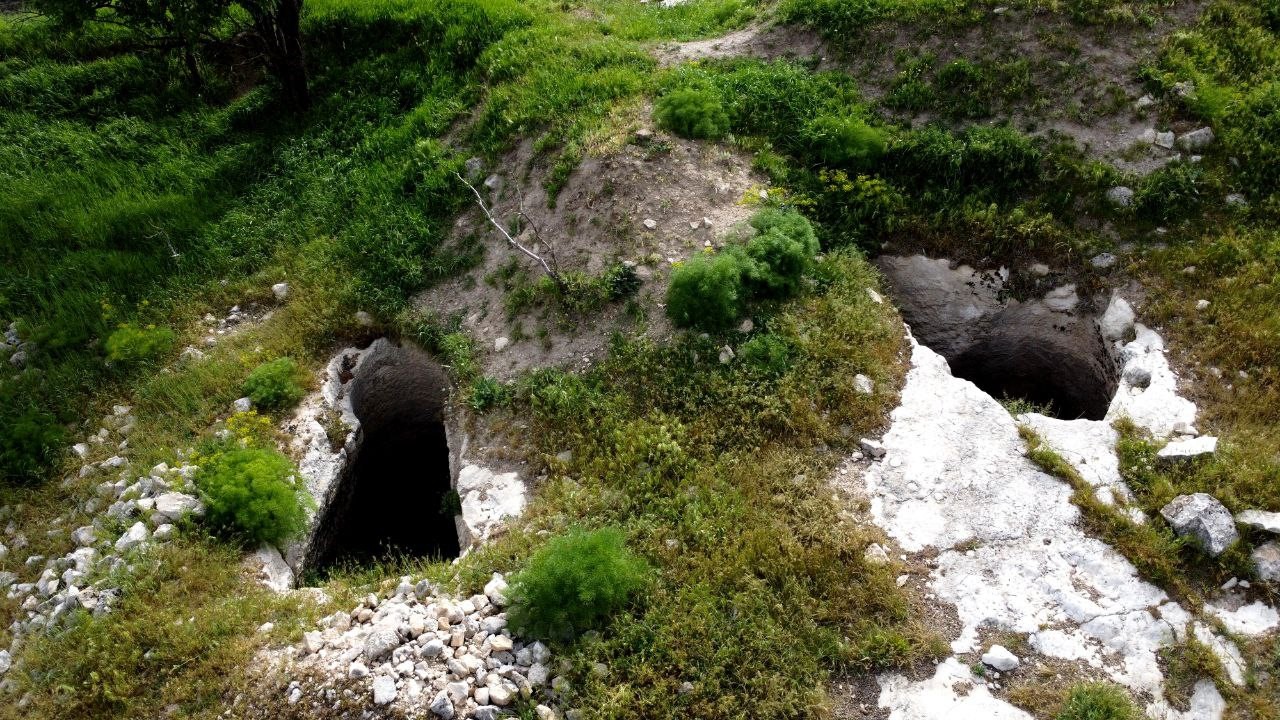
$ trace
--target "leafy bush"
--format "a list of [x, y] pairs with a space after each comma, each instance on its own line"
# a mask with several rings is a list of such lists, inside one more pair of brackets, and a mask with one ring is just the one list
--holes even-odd
[[902, 185], [913, 187], [950, 187], [958, 184], [966, 152], [963, 142], [943, 129], [930, 126], [903, 135], [890, 150], [884, 165], [893, 169], [893, 174], [905, 181]]
[[746, 255], [752, 261], [746, 265], [745, 278], [751, 291], [760, 296], [782, 298], [791, 296], [798, 290], [801, 279], [811, 266], [819, 245], [814, 231], [808, 220], [793, 210], [766, 209], [757, 213], [749, 222], [758, 233], [747, 242]]
[[243, 390], [256, 406], [266, 409], [280, 409], [289, 407], [297, 403], [305, 393], [303, 385], [305, 375], [292, 358], [282, 357], [262, 364], [253, 370], [244, 382]]
[[0, 476], [8, 481], [27, 482], [41, 478], [44, 469], [66, 442], [65, 431], [54, 416], [41, 410], [32, 408], [23, 411], [14, 406], [15, 415], [6, 417], [0, 437]]
[[974, 126], [964, 133], [965, 151], [963, 166], [963, 179], [969, 186], [990, 186], [996, 194], [1006, 193], [1025, 187], [1040, 177], [1041, 152], [1034, 145], [1031, 138], [1011, 128], [1004, 126]]
[[646, 562], [626, 548], [624, 534], [617, 528], [607, 527], [592, 531], [574, 529], [552, 540], [532, 557], [526, 567], [513, 577], [510, 594], [512, 605], [509, 616], [513, 629], [536, 636], [566, 638], [585, 630], [599, 626], [610, 616], [622, 609], [633, 594], [642, 588], [648, 580], [649, 568]]
[[1153, 221], [1164, 221], [1188, 216], [1198, 209], [1202, 200], [1201, 191], [1203, 171], [1198, 164], [1174, 162], [1147, 176], [1140, 185], [1134, 197], [1134, 210], [1139, 215]]
[[633, 296], [638, 290], [642, 282], [633, 266], [622, 263], [615, 263], [606, 270], [603, 276], [603, 281], [610, 301], [617, 301]]
[[1137, 720], [1140, 716], [1126, 692], [1117, 686], [1101, 683], [1091, 683], [1076, 686], [1071, 691], [1066, 704], [1063, 709], [1057, 716], [1056, 720]]
[[304, 528], [309, 497], [296, 478], [296, 471], [287, 457], [273, 450], [252, 448], [227, 450], [217, 454], [203, 466], [195, 481], [207, 507], [207, 521], [224, 535], [254, 544], [266, 542], [276, 544], [300, 532]]
[[709, 331], [718, 331], [730, 327], [741, 314], [746, 295], [743, 285], [744, 258], [736, 252], [723, 252], [715, 255], [698, 255], [673, 270], [667, 298], [667, 314], [677, 327], [694, 327]]
[[775, 377], [783, 374], [790, 366], [791, 350], [787, 342], [780, 336], [773, 334], [762, 334], [752, 338], [742, 345], [738, 352], [744, 364], [762, 374]]
[[991, 81], [984, 68], [979, 65], [963, 59], [957, 59], [943, 66], [938, 72], [935, 83], [938, 88], [950, 101], [945, 104], [948, 114], [956, 117], [973, 118], [985, 117], [991, 113], [989, 98]]
[[859, 118], [834, 115], [820, 115], [808, 123], [804, 132], [810, 154], [817, 160], [830, 166], [865, 168], [884, 153], [886, 145], [883, 134]]
[[674, 91], [660, 98], [656, 104], [655, 115], [660, 125], [685, 138], [716, 139], [724, 137], [729, 129], [729, 118], [717, 96], [711, 91], [689, 88]]
[[106, 357], [110, 362], [128, 364], [151, 361], [169, 352], [175, 343], [176, 337], [172, 330], [162, 327], [158, 328], [153, 325], [142, 327], [124, 324], [112, 333], [105, 342]]

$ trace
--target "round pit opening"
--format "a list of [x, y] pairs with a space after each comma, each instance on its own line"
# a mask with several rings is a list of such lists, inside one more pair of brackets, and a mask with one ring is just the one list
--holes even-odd
[[321, 574], [336, 566], [350, 566], [393, 557], [453, 558], [459, 554], [459, 543], [451, 479], [450, 452], [444, 411], [449, 384], [443, 370], [423, 352], [414, 348], [391, 346], [360, 368], [350, 385], [351, 408], [361, 424], [357, 444], [340, 479], [333, 499], [320, 519], [315, 553], [309, 565]]

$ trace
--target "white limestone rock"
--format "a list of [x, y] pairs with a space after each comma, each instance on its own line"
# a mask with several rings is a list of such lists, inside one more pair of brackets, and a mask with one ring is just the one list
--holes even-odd
[[137, 522], [116, 540], [114, 547], [117, 552], [125, 552], [140, 546], [147, 541], [150, 536], [150, 532], [145, 524], [141, 522]]
[[1020, 666], [1020, 660], [1011, 652], [999, 644], [991, 646], [987, 652], [982, 655], [981, 659], [982, 663], [992, 668], [1001, 672], [1009, 672]]
[[1213, 436], [1201, 436], [1195, 438], [1171, 441], [1167, 445], [1157, 452], [1157, 458], [1169, 462], [1183, 461], [1214, 454], [1217, 447], [1217, 438]]
[[273, 294], [277, 300], [282, 301], [286, 300], [289, 294], [290, 288], [289, 284], [286, 282], [281, 282], [272, 285], [271, 289]]
[[505, 518], [519, 516], [523, 512], [526, 501], [525, 486], [516, 472], [496, 473], [477, 465], [467, 464], [459, 472], [456, 489], [461, 498], [462, 512], [462, 521], [466, 531], [463, 546], [468, 547], [482, 543]]
[[[1122, 369], [1120, 386], [1113, 397], [1105, 418], [1108, 422], [1127, 418], [1156, 437], [1168, 437], [1179, 427], [1195, 426], [1196, 406], [1177, 392], [1177, 378], [1169, 366], [1165, 353], [1163, 341], [1158, 334], [1141, 324], [1134, 324], [1136, 338], [1121, 348]], [[1134, 383], [1134, 373], [1142, 370], [1144, 384]]]
[[1214, 497], [1205, 493], [1195, 493], [1177, 497], [1161, 509], [1161, 514], [1178, 536], [1194, 536], [1209, 554], [1217, 557], [1239, 538], [1231, 513]]
[[380, 706], [390, 705], [396, 698], [397, 690], [395, 681], [391, 676], [381, 675], [373, 680], [372, 696], [374, 704]]
[[1269, 512], [1257, 510], [1244, 510], [1236, 516], [1237, 522], [1253, 528], [1275, 534], [1280, 535], [1280, 512]]
[[292, 568], [287, 564], [279, 551], [275, 547], [264, 544], [246, 559], [246, 564], [250, 569], [259, 583], [277, 593], [286, 593], [295, 585], [295, 578]]
[[204, 507], [202, 502], [193, 496], [177, 492], [167, 492], [155, 497], [155, 513], [172, 522], [176, 522], [189, 514], [199, 517], [204, 514]]
[[1259, 579], [1268, 582], [1280, 584], [1280, 542], [1270, 541], [1254, 549], [1251, 555]]
[[1124, 341], [1133, 330], [1136, 317], [1131, 305], [1123, 298], [1117, 295], [1111, 299], [1099, 322], [1099, 327], [1105, 339], [1113, 341]]

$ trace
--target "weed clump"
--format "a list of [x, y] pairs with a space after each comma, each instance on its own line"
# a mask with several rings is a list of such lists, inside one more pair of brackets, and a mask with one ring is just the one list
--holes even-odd
[[1117, 686], [1103, 683], [1089, 683], [1080, 685], [1072, 689], [1065, 705], [1061, 712], [1056, 716], [1056, 720], [1137, 720], [1140, 716], [1127, 694]]
[[698, 139], [720, 139], [729, 132], [729, 118], [718, 98], [711, 91], [688, 88], [673, 91], [659, 99], [655, 109], [655, 116], [661, 126], [683, 137]]
[[757, 233], [746, 245], [746, 255], [752, 261], [747, 267], [747, 284], [752, 293], [761, 297], [784, 298], [794, 295], [799, 288], [801, 279], [810, 269], [820, 246], [810, 222], [798, 213], [790, 210], [766, 209], [753, 216], [750, 223]]
[[303, 385], [305, 374], [292, 358], [283, 357], [262, 364], [253, 370], [245, 381], [243, 388], [245, 395], [251, 399], [256, 406], [266, 409], [281, 409], [289, 407], [300, 401], [305, 392]]
[[227, 450], [216, 454], [197, 475], [196, 482], [207, 508], [207, 520], [221, 535], [255, 544], [266, 542], [275, 544], [303, 530], [309, 498], [296, 478], [296, 471], [287, 457], [273, 450], [253, 448]]
[[118, 327], [107, 339], [105, 343], [106, 356], [109, 362], [128, 365], [154, 361], [171, 350], [176, 340], [175, 334], [167, 328], [152, 326], [141, 327], [125, 324]]
[[599, 626], [612, 615], [621, 610], [635, 593], [647, 583], [650, 571], [647, 562], [626, 548], [625, 538], [621, 530], [611, 527], [590, 531], [575, 529], [552, 540], [529, 560], [529, 564], [513, 578], [511, 596], [513, 601], [510, 616], [513, 629], [543, 637], [570, 637], [579, 632]]
[[777, 377], [783, 375], [789, 368], [791, 364], [791, 350], [785, 339], [775, 334], [762, 334], [752, 338], [742, 345], [739, 354], [744, 364], [759, 373], [768, 377]]

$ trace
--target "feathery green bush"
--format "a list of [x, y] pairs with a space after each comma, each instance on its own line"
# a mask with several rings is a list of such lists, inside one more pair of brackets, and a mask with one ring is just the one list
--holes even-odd
[[725, 136], [729, 129], [729, 118], [720, 101], [712, 91], [689, 88], [672, 91], [657, 101], [654, 113], [660, 125], [682, 137], [715, 140]]
[[195, 480], [207, 509], [206, 519], [221, 535], [255, 544], [264, 542], [276, 544], [300, 532], [304, 528], [309, 497], [297, 479], [295, 469], [288, 458], [274, 450], [250, 448], [227, 450], [216, 454], [202, 468]]
[[807, 124], [804, 131], [808, 152], [817, 160], [829, 166], [848, 167], [862, 169], [869, 166], [885, 152], [886, 144], [883, 133], [859, 118], [825, 113], [816, 117]]
[[740, 254], [726, 251], [713, 255], [700, 254], [673, 269], [667, 299], [667, 314], [677, 327], [693, 327], [708, 331], [727, 330], [741, 314], [747, 296], [743, 286], [744, 258]]
[[115, 363], [130, 364], [155, 360], [171, 350], [176, 340], [175, 334], [167, 328], [151, 326], [141, 327], [125, 324], [116, 329], [105, 341], [105, 348], [108, 361]]
[[619, 528], [607, 527], [591, 531], [576, 529], [552, 540], [532, 557], [525, 569], [516, 574], [511, 583], [512, 606], [509, 613], [512, 629], [542, 637], [566, 638], [585, 630], [601, 626], [609, 617], [622, 609], [634, 594], [647, 583], [650, 571], [646, 561], [627, 549], [625, 536]]
[[794, 210], [783, 210], [770, 208], [759, 212], [749, 221], [758, 233], [746, 243], [746, 256], [752, 261], [744, 265], [746, 284], [753, 295], [760, 297], [785, 298], [794, 295], [800, 286], [801, 278], [808, 272], [819, 249], [819, 244], [813, 228], [807, 219]]
[[254, 405], [268, 410], [288, 408], [300, 401], [304, 394], [305, 374], [293, 359], [288, 357], [281, 357], [260, 365], [251, 372], [245, 381], [243, 388], [244, 394], [253, 401]]

